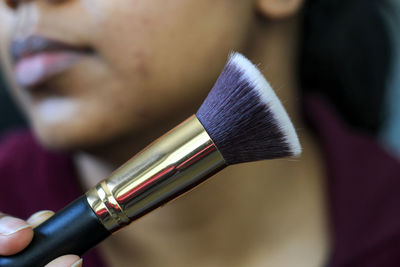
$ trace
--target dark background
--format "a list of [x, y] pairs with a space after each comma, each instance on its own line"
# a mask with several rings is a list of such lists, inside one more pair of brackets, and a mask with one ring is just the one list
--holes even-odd
[[15, 105], [9, 93], [6, 89], [4, 78], [0, 68], [0, 135], [4, 133], [7, 128], [19, 126], [24, 126], [25, 124], [24, 120], [21, 114]]

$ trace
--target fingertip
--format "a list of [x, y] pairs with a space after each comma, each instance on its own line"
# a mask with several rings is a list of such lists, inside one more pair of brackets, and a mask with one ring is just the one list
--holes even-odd
[[54, 215], [54, 212], [49, 210], [44, 210], [35, 213], [28, 218], [27, 221], [27, 222], [35, 228], [36, 227]]
[[0, 255], [8, 256], [16, 253], [24, 249], [31, 241], [33, 237], [33, 233], [32, 226], [26, 222], [20, 219], [9, 216], [5, 216], [0, 219]]
[[83, 259], [81, 259], [79, 260], [72, 265], [71, 267], [82, 267], [83, 261]]
[[46, 267], [81, 267], [82, 265], [82, 259], [79, 258], [81, 257], [74, 255], [64, 255], [52, 261], [45, 266]]

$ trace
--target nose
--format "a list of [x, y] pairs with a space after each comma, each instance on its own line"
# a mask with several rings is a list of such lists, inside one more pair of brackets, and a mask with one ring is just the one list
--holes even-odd
[[17, 4], [18, 0], [5, 0], [6, 4], [11, 8], [15, 9], [17, 8]]
[[[24, 2], [29, 2], [34, 1], [36, 0], [5, 0], [6, 4], [11, 8], [13, 9], [17, 9], [20, 4]], [[58, 3], [63, 2], [68, 0], [46, 0], [49, 2], [50, 2]]]

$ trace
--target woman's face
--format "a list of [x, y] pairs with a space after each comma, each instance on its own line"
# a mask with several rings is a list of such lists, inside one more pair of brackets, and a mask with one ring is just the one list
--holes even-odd
[[[18, 4], [16, 9], [10, 9], [3, 0], [0, 4], [0, 45], [2, 62], [13, 81], [13, 91], [25, 111], [36, 133], [44, 144], [54, 148], [80, 148], [110, 142], [122, 136], [161, 131], [196, 111], [217, 77], [230, 50], [239, 50], [246, 45], [246, 32], [253, 19], [253, 1], [209, 0], [106, 0], [22, 1]], [[15, 51], [13, 60], [10, 51]]]

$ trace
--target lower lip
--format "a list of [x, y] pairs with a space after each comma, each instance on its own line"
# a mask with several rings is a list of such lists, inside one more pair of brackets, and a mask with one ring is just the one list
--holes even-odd
[[15, 76], [17, 82], [21, 87], [30, 88], [37, 86], [49, 79], [55, 76], [64, 72], [73, 66], [78, 60], [82, 56], [78, 53], [74, 52], [49, 52], [47, 53], [42, 53], [27, 57], [20, 60], [16, 65], [14, 70]]

